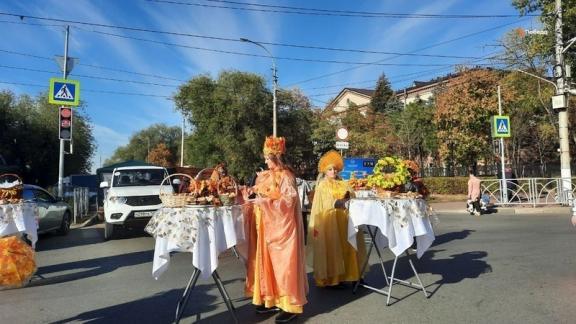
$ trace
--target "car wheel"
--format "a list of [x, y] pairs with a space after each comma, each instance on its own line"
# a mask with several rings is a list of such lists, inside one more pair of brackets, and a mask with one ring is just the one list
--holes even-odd
[[105, 222], [104, 231], [104, 239], [106, 240], [111, 240], [114, 234], [114, 228], [115, 226], [116, 225]]
[[62, 220], [59, 230], [58, 229], [59, 234], [63, 235], [67, 235], [69, 233], [71, 224], [71, 214], [68, 212], [66, 212]]

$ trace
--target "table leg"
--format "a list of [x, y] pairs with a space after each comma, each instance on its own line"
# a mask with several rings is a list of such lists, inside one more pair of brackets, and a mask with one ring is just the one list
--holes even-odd
[[220, 293], [224, 300], [227, 307], [233, 318], [235, 323], [239, 323], [238, 322], [235, 312], [235, 309], [232, 303], [232, 301], [225, 288], [216, 270], [212, 274], [212, 276]]
[[182, 296], [178, 302], [177, 306], [176, 311], [175, 323], [178, 324], [180, 320], [183, 313], [184, 309], [188, 302], [190, 295], [190, 294], [196, 283], [198, 279], [200, 274], [200, 270], [194, 267], [194, 271], [188, 283]]
[[382, 269], [384, 274], [385, 280], [387, 285], [391, 285], [390, 284], [386, 270], [385, 271], [384, 261], [378, 246], [376, 242], [376, 235], [378, 231], [378, 228], [375, 228], [374, 232], [372, 232], [369, 226], [367, 228], [374, 246], [379, 258]]
[[391, 295], [392, 287], [394, 283], [395, 279], [394, 277], [396, 264], [398, 259], [398, 255], [397, 257], [396, 255], [394, 261], [390, 278], [390, 283], [387, 295], [387, 300], [386, 305], [389, 306], [389, 303]]
[[[371, 241], [366, 258], [361, 269], [361, 273], [362, 277], [368, 264], [371, 253], [374, 246], [374, 241], [372, 238]], [[355, 294], [359, 285], [360, 285], [360, 280], [358, 280], [355, 284], [353, 288], [353, 294]]]
[[411, 256], [407, 249], [406, 253], [409, 259], [409, 262], [412, 269], [419, 283], [420, 287], [422, 290], [426, 298], [428, 298], [428, 294], [425, 288], [422, 283], [421, 279], [420, 279], [418, 274], [412, 261], [410, 257]]

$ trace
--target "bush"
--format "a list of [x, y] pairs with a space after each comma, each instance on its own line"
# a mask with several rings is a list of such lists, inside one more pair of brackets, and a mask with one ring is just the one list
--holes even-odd
[[427, 177], [423, 178], [423, 182], [429, 190], [431, 194], [460, 194], [467, 195], [467, 187], [468, 177]]

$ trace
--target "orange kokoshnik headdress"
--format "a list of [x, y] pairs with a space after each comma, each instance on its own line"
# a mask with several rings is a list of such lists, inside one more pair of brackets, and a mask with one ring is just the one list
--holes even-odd
[[325, 173], [330, 167], [334, 167], [337, 171], [342, 171], [344, 164], [343, 160], [341, 156], [337, 151], [331, 150], [323, 155], [320, 159], [318, 167], [319, 172]]
[[264, 155], [268, 155], [270, 154], [279, 156], [280, 155], [284, 154], [286, 149], [285, 146], [285, 139], [284, 137], [280, 137], [268, 136], [270, 137], [266, 137], [264, 144], [263, 151]]

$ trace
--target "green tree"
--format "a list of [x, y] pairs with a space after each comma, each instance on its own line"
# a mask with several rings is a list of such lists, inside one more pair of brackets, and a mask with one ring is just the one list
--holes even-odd
[[169, 165], [176, 165], [180, 155], [181, 131], [180, 127], [176, 126], [168, 126], [164, 124], [155, 124], [147, 128], [139, 131], [132, 135], [128, 144], [117, 148], [111, 157], [105, 161], [105, 165], [108, 165], [128, 160], [134, 160], [147, 161], [148, 154], [159, 144], [164, 144], [170, 153]]
[[[518, 72], [513, 72], [507, 74], [502, 80], [502, 92], [511, 94], [509, 104], [503, 107], [505, 114], [510, 115], [512, 135], [510, 139], [506, 140], [509, 156], [515, 165], [535, 163], [536, 160], [544, 163], [549, 162], [549, 158], [557, 155], [555, 147], [550, 145], [551, 142], [557, 142], [558, 135], [556, 117], [550, 106], [550, 98], [554, 92], [554, 87], [535, 78]], [[554, 130], [555, 134], [550, 132], [550, 129]]]
[[[487, 159], [492, 157], [491, 137], [489, 125], [491, 116], [496, 115], [498, 110], [497, 86], [502, 76], [495, 71], [474, 69], [474, 70], [463, 71], [457, 79], [443, 91], [436, 96], [436, 109], [434, 117], [434, 122], [438, 130], [439, 153], [442, 159], [450, 164], [456, 163], [466, 166], [474, 165], [482, 158]], [[504, 105], [508, 104], [513, 93], [503, 92]]]
[[[1, 91], [0, 96], [0, 152], [5, 158], [21, 167], [26, 182], [47, 186], [52, 185], [57, 182], [59, 161], [58, 114], [58, 107], [47, 102], [47, 93], [42, 93], [34, 98], [24, 95], [17, 97], [9, 91]], [[84, 105], [74, 109], [73, 122], [73, 154], [66, 154], [64, 162], [64, 177], [73, 174], [90, 172], [90, 160], [96, 146], [92, 133], [92, 128], [89, 121], [84, 112]], [[70, 150], [67, 144], [66, 149]]]
[[421, 166], [423, 163], [423, 159], [429, 155], [433, 155], [437, 148], [436, 129], [433, 122], [434, 116], [434, 108], [430, 103], [419, 100], [407, 105], [405, 109], [391, 115], [391, 122], [393, 126], [394, 132], [398, 140], [400, 151], [395, 154], [401, 156], [411, 159], [418, 160]]
[[314, 146], [312, 142], [312, 137], [314, 121], [314, 112], [312, 111], [310, 102], [306, 96], [298, 89], [278, 91], [277, 96], [278, 105], [279, 109], [278, 114], [278, 133], [286, 138], [287, 146], [286, 162], [293, 167], [298, 174], [303, 176], [310, 177], [315, 173], [317, 159], [314, 153]]
[[[538, 49], [539, 55], [551, 62], [550, 58], [554, 56], [555, 33], [554, 32], [556, 15], [555, 12], [555, 0], [513, 0], [512, 3], [519, 11], [521, 15], [536, 13], [540, 13], [540, 20], [548, 34], [537, 38], [539, 44]], [[564, 41], [576, 37], [576, 0], [562, 0], [563, 18], [563, 33]], [[565, 52], [565, 59], [567, 63], [574, 63], [576, 59], [576, 46], [573, 46]]]
[[374, 111], [378, 113], [390, 114], [397, 111], [401, 110], [402, 107], [400, 103], [397, 99], [389, 81], [383, 73], [379, 78], [377, 82], [375, 91], [372, 97], [371, 104]]
[[[253, 74], [234, 71], [224, 71], [215, 80], [205, 75], [197, 76], [181, 86], [175, 97], [176, 107], [186, 115], [194, 130], [187, 143], [187, 161], [198, 167], [210, 167], [221, 161], [226, 161], [230, 172], [241, 179], [247, 179], [263, 164], [262, 149], [264, 138], [272, 133], [272, 95], [265, 85], [264, 79], [259, 76]], [[283, 135], [280, 131], [279, 136]]]
[[389, 144], [391, 141], [391, 136], [390, 127], [387, 122], [386, 116], [382, 113], [376, 112], [370, 107], [359, 107], [351, 104], [341, 119], [341, 125], [347, 128], [349, 132], [349, 138], [350, 148], [346, 153], [352, 156], [358, 156], [377, 157], [386, 155], [389, 151]]

